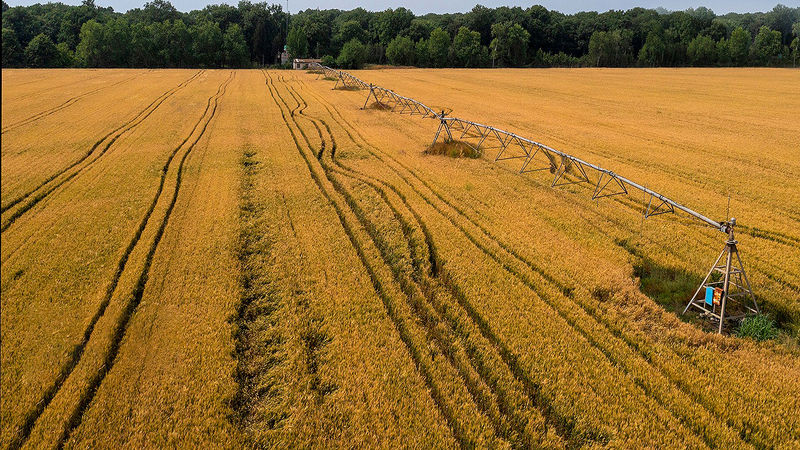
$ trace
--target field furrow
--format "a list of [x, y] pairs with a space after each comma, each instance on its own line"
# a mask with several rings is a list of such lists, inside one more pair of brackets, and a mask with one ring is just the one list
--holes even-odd
[[[420, 322], [434, 324], [431, 334], [442, 350], [449, 358], [470, 390], [476, 402], [495, 424], [495, 431], [519, 446], [543, 445], [542, 439], [547, 430], [535, 431], [543, 435], [531, 436], [526, 427], [535, 430], [543, 425], [541, 416], [530, 417], [531, 404], [536, 402], [535, 395], [528, 382], [527, 396], [524, 380], [514, 379], [514, 373], [508, 367], [504, 372], [502, 359], [493, 352], [488, 342], [477, 337], [476, 324], [466, 321], [463, 312], [458, 318], [456, 312], [449, 310], [445, 303], [449, 301], [451, 308], [455, 303], [452, 298], [443, 299], [448, 296], [441, 282], [433, 279], [440, 276], [441, 264], [436, 255], [435, 245], [425, 223], [399, 191], [391, 185], [346, 166], [335, 157], [337, 147], [331, 128], [324, 119], [315, 119], [322, 123], [328, 135], [330, 146], [330, 160], [336, 167], [334, 172], [348, 177], [370, 187], [391, 211], [389, 219], [397, 222], [404, 239], [411, 262], [405, 267], [395, 263], [393, 269], [399, 282], [415, 286], [408, 296], [424, 296], [426, 303], [416, 298], [416, 312]], [[564, 437], [563, 421], [550, 417], [548, 423]], [[386, 232], [372, 224], [367, 228], [378, 231], [372, 234], [373, 241], [381, 242]], [[296, 90], [288, 86], [289, 92], [302, 104], [301, 113], [309, 105]], [[384, 261], [392, 261], [391, 248], [383, 241]], [[442, 334], [441, 328], [448, 330]], [[403, 271], [411, 273], [401, 275]]]
[[109, 85], [94, 89], [76, 96], [70, 98], [64, 102], [56, 106], [35, 114], [20, 121], [9, 124], [3, 127], [0, 134], [3, 134], [15, 128], [30, 124], [45, 117], [55, 113], [74, 104], [81, 99], [85, 97], [103, 90], [109, 88], [113, 87], [131, 80], [137, 77], [139, 75], [135, 75], [131, 77]]
[[[62, 169], [49, 176], [42, 182], [32, 189], [9, 201], [2, 206], [2, 213], [8, 212], [2, 224], [0, 231], [5, 231], [16, 220], [34, 207], [54, 191], [77, 176], [103, 156], [119, 138], [132, 130], [151, 115], [165, 101], [176, 92], [183, 88], [202, 72], [198, 72], [177, 86], [165, 92], [157, 98], [130, 120], [124, 123], [107, 134], [97, 141], [78, 159]], [[12, 208], [24, 201], [22, 205], [9, 211]]]
[[[385, 266], [376, 266], [367, 259], [376, 260], [377, 249], [368, 246], [365, 251], [366, 242], [364, 236], [359, 241], [355, 233], [366, 234], [363, 229], [356, 230], [352, 223], [355, 219], [346, 220], [346, 208], [334, 201], [334, 195], [324, 187], [321, 177], [312, 164], [313, 157], [309, 157], [306, 152], [316, 155], [310, 143], [304, 135], [300, 133], [306, 145], [304, 149], [282, 109], [281, 116], [286, 126], [290, 131], [297, 150], [303, 158], [315, 182], [322, 193], [335, 208], [340, 221], [364, 265], [370, 274], [374, 289], [378, 293], [410, 354], [440, 412], [445, 418], [455, 438], [463, 445], [477, 437], [464, 428], [454, 418], [456, 406], [445, 401], [443, 389], [433, 376], [440, 375], [449, 378], [453, 375], [435, 373], [435, 361], [425, 358], [426, 356], [414, 342], [420, 332], [403, 321], [401, 314], [406, 311], [398, 309], [396, 299], [402, 296], [395, 285], [385, 286], [387, 278], [391, 279]], [[275, 103], [279, 102], [269, 75], [265, 73], [266, 84]], [[350, 209], [349, 214], [352, 218], [353, 213]]]
[[[89, 358], [93, 360], [99, 356], [98, 346], [105, 345], [101, 342], [109, 337], [107, 327], [100, 332], [101, 336], [93, 339], [98, 321], [108, 322], [106, 310], [112, 302], [112, 315], [120, 314], [115, 331], [111, 335], [110, 347], [105, 352], [105, 361], [98, 364], [98, 371], [90, 379], [90, 388], [82, 387], [83, 393], [74, 411], [72, 421], [79, 419], [78, 413], [91, 399], [92, 392], [103, 379], [103, 370], [108, 370], [114, 361], [115, 348], [122, 338], [127, 315], [132, 314], [138, 292], [146, 281], [148, 262], [151, 258], [172, 208], [163, 199], [164, 187], [169, 178], [176, 177], [173, 199], [178, 193], [182, 163], [204, 131], [213, 115], [217, 98], [224, 93], [224, 81], [215, 94], [209, 98], [204, 112], [181, 144], [168, 153], [167, 159], [159, 173], [160, 180], [153, 198], [118, 261], [103, 298], [82, 334], [82, 338], [70, 351], [56, 378], [29, 411], [11, 443], [11, 447], [18, 447], [25, 443], [33, 430], [35, 438], [56, 443], [59, 434], [70, 424], [59, 425], [53, 424], [53, 417], [66, 408], [65, 404], [79, 381], [69, 380], [77, 368], [80, 373], [76, 378], [85, 379], [89, 363], [81, 363], [89, 345]], [[139, 275], [130, 295], [120, 293], [119, 285], [127, 286], [125, 280], [129, 281], [137, 270]], [[143, 233], [147, 239], [153, 238], [150, 253], [145, 253], [140, 244]], [[160, 227], [151, 224], [150, 219], [155, 210], [164, 214]], [[178, 169], [174, 169], [173, 159], [182, 151], [183, 155]], [[121, 308], [119, 304], [120, 297], [129, 298], [127, 306]], [[56, 404], [50, 408], [51, 414], [42, 416], [54, 399]], [[66, 382], [69, 387], [67, 394], [59, 395]], [[142, 269], [138, 268], [138, 262], [143, 259]], [[39, 434], [34, 428], [38, 423]], [[195, 138], [193, 143], [189, 143], [190, 138]]]
[[[190, 133], [170, 155], [164, 167], [160, 183], [152, 204], [153, 209], [149, 209], [139, 229], [146, 229], [151, 214], [157, 203], [167, 203], [166, 208], [160, 221], [150, 227], [155, 227], [155, 232], [144, 259], [144, 263], [136, 279], [134, 290], [126, 296], [128, 300], [116, 322], [112, 335], [112, 339], [103, 359], [103, 363], [91, 377], [75, 408], [69, 416], [64, 428], [58, 438], [57, 445], [60, 449], [69, 440], [74, 430], [78, 428], [86, 411], [89, 407], [108, 373], [112, 370], [117, 358], [130, 321], [136, 312], [144, 294], [155, 255], [175, 207], [181, 188], [185, 164], [192, 151], [205, 134], [214, 118], [221, 98], [225, 95], [227, 88], [234, 76], [234, 71], [222, 82], [214, 95], [209, 98], [202, 116]], [[174, 173], [174, 184], [171, 195], [162, 200], [162, 195], [165, 181], [169, 173]], [[179, 153], [180, 155], [176, 168], [171, 164]], [[140, 233], [137, 229], [137, 241], [132, 245], [136, 247]]]
[[[263, 223], [265, 234], [250, 237], [273, 248], [274, 252], [250, 254], [250, 260], [275, 261], [265, 265], [279, 269], [272, 278], [288, 269], [284, 263], [295, 267], [304, 254], [313, 255], [299, 271], [305, 286], [300, 291], [284, 284], [298, 277], [280, 277], [268, 286], [276, 307], [245, 319], [247, 339], [275, 336], [261, 330], [275, 329], [281, 332], [280, 346], [291, 348], [291, 342], [306, 342], [299, 347], [323, 349], [306, 354], [317, 354], [312, 365], [303, 363], [287, 386], [280, 375], [291, 368], [280, 362], [259, 374], [250, 371], [263, 365], [247, 353], [258, 355], [260, 350], [245, 347], [239, 363], [253, 379], [243, 378], [245, 390], [241, 396], [243, 420], [247, 433], [256, 444], [271, 436], [274, 443], [332, 443], [346, 435], [350, 441], [386, 445], [396, 439], [411, 443], [435, 442], [449, 447], [454, 444], [451, 432], [425, 388], [425, 380], [414, 368], [413, 356], [401, 347], [409, 332], [394, 333], [396, 323], [386, 317], [384, 307], [396, 301], [384, 288], [385, 270], [371, 264], [373, 251], [356, 240], [359, 230], [344, 219], [347, 209], [338, 209], [315, 181], [314, 157], [309, 155], [296, 127], [261, 75], [260, 88], [273, 105], [264, 107], [283, 127], [283, 131], [271, 133], [295, 143], [294, 157], [282, 150], [265, 152], [257, 166], [261, 180], [272, 187], [254, 199], [257, 205], [269, 205], [273, 208], [256, 208], [257, 213], [274, 219]], [[293, 329], [292, 313], [295, 300], [304, 306], [299, 311], [314, 310], [311, 333]], [[351, 416], [353, 421], [333, 432], [323, 430], [331, 420], [337, 422], [340, 414]], [[319, 229], [327, 230], [332, 248], [313, 244]], [[359, 427], [369, 424], [385, 429], [385, 436], [359, 433]], [[257, 397], [243, 397], [253, 389], [271, 379], [270, 390]], [[280, 406], [278, 399], [288, 399], [287, 409], [277, 417], [269, 412]], [[304, 397], [310, 393], [313, 399], [297, 407], [289, 400], [298, 395]], [[284, 319], [269, 326], [260, 317], [274, 314]], [[302, 387], [311, 372], [309, 367], [316, 367], [310, 392]], [[385, 355], [374, 359], [359, 358], [360, 350]], [[320, 330], [326, 338], [322, 346], [310, 345]], [[393, 379], [397, 385], [374, 384], [376, 377]], [[362, 281], [353, 285], [348, 273], [363, 274]], [[313, 187], [322, 202], [304, 200], [316, 197], [308, 190]], [[259, 420], [268, 420], [269, 429], [258, 428]], [[356, 321], [346, 318], [355, 313], [354, 306], [359, 313]], [[339, 303], [336, 298], [347, 298], [360, 300]], [[324, 266], [324, 277], [314, 276]], [[271, 402], [269, 392], [280, 396]], [[260, 302], [257, 295], [247, 301]], [[282, 357], [292, 359], [290, 351]], [[253, 155], [258, 158], [263, 149]]]

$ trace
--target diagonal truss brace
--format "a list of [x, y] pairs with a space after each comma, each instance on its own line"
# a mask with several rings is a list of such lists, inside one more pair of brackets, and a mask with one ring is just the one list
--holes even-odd
[[[561, 186], [580, 183], [584, 182], [591, 183], [588, 176], [584, 165], [579, 161], [572, 159], [562, 157], [561, 163], [555, 173], [555, 176], [552, 182], [551, 187]], [[575, 175], [575, 180], [561, 181], [562, 180], [567, 180], [566, 176], [569, 170], [574, 168]]]
[[[607, 173], [601, 173], [600, 176], [593, 192], [592, 199], [595, 200], [601, 198], [624, 194], [628, 194], [625, 184], [620, 181], [613, 172]], [[608, 189], [611, 189], [617, 187], [621, 190], [602, 193]], [[603, 182], [605, 176], [605, 184]]]
[[651, 194], [647, 205], [644, 211], [644, 218], [648, 218], [654, 216], [675, 212], [673, 205], [665, 201], [664, 199], [656, 198], [656, 203], [653, 202], [654, 196]]
[[375, 102], [390, 110], [401, 114], [406, 113], [413, 115], [421, 115], [424, 117], [434, 117], [438, 116], [432, 109], [417, 101], [400, 95], [388, 89], [370, 84], [368, 86], [369, 92], [362, 108], [363, 110], [368, 106], [370, 99], [374, 98]]

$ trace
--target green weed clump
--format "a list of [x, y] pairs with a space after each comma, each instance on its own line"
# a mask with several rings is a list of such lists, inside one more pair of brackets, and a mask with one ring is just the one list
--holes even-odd
[[428, 147], [424, 152], [425, 154], [434, 155], [443, 155], [455, 158], [465, 157], [474, 159], [480, 157], [480, 152], [470, 145], [461, 141], [452, 140], [448, 142], [438, 142]]
[[757, 314], [757, 315], [744, 318], [742, 321], [737, 334], [739, 337], [750, 338], [759, 341], [763, 341], [777, 338], [779, 332], [774, 320], [768, 316], [763, 314]]
[[368, 105], [366, 109], [380, 110], [381, 111], [391, 110], [390, 106], [384, 103], [375, 101], [369, 105]]

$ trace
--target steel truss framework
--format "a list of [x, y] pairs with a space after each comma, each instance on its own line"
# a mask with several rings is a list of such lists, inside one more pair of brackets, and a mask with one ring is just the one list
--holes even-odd
[[[723, 324], [727, 321], [741, 318], [748, 313], [758, 313], [759, 309], [744, 271], [733, 234], [736, 219], [718, 222], [686, 207], [661, 194], [613, 172], [543, 144], [494, 127], [458, 118], [446, 116], [444, 112], [437, 113], [422, 103], [381, 87], [366, 83], [350, 74], [320, 65], [326, 76], [334, 77], [345, 86], [352, 86], [370, 90], [362, 110], [372, 98], [392, 111], [437, 118], [440, 123], [431, 145], [436, 144], [440, 138], [445, 142], [459, 141], [471, 146], [480, 154], [489, 149], [497, 149], [494, 161], [521, 159], [520, 173], [548, 171], [553, 175], [551, 187], [585, 183], [593, 190], [592, 200], [629, 193], [633, 190], [645, 193], [644, 218], [680, 211], [726, 234], [728, 238], [725, 247], [712, 268], [684, 310], [684, 314], [693, 306], [703, 311], [703, 314], [719, 322], [718, 333], [722, 332]], [[722, 288], [718, 303], [709, 309], [704, 299], [697, 297], [706, 288]], [[742, 314], [725, 316], [728, 300], [737, 304]], [[712, 280], [714, 272], [723, 274], [722, 280]], [[726, 265], [717, 265], [726, 253]], [[734, 254], [739, 267], [732, 266]], [[752, 301], [752, 308], [746, 301]]]
[[370, 84], [369, 87], [369, 93], [362, 109], [366, 108], [371, 98], [374, 98], [377, 103], [387, 109], [401, 114], [406, 113], [413, 115], [420, 115], [424, 117], [440, 117], [437, 113], [429, 107], [413, 99], [406, 97], [400, 95], [391, 90]]
[[[725, 246], [701, 284], [684, 309], [683, 314], [693, 307], [700, 310], [702, 314], [718, 322], [718, 333], [722, 332], [725, 322], [740, 319], [751, 313], [757, 314], [760, 312], [749, 281], [742, 267], [742, 262], [737, 249], [737, 242], [734, 238], [732, 226]], [[714, 291], [719, 291], [718, 300], [714, 300]], [[715, 274], [719, 279], [714, 279]], [[748, 302], [752, 302], [752, 308]]]
[[337, 79], [333, 89], [338, 89], [340, 82], [343, 88], [356, 89], [369, 89], [371, 85], [356, 77], [346, 72], [338, 70], [317, 63], [313, 63], [308, 66], [314, 70], [322, 71], [324, 77]]
[[491, 148], [499, 149], [493, 160], [497, 161], [518, 159], [522, 161], [519, 173], [535, 172], [548, 170], [553, 176], [551, 187], [573, 184], [586, 183], [593, 189], [592, 200], [596, 199], [629, 193], [630, 188], [641, 191], [649, 198], [643, 212], [645, 218], [667, 213], [673, 213], [678, 209], [725, 233], [728, 224], [717, 222], [690, 209], [652, 190], [608, 170], [535, 141], [520, 136], [514, 133], [463, 119], [439, 115], [440, 124], [432, 144], [436, 143], [442, 137], [446, 142], [456, 140], [464, 142], [480, 152]]

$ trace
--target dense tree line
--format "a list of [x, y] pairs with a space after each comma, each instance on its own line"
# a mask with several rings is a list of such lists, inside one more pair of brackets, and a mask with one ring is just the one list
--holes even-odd
[[95, 5], [93, 0], [85, 0], [81, 6], [70, 6], [59, 3], [38, 4], [27, 7], [9, 7], [2, 2], [2, 67], [24, 66], [42, 67], [249, 67], [255, 64], [272, 64], [285, 43], [288, 16], [280, 6], [240, 1], [237, 7], [226, 5], [214, 5], [187, 13], [180, 12], [167, 0], [154, 0], [122, 14]]
[[792, 66], [800, 62], [800, 9], [779, 5], [767, 13], [729, 14], [718, 16], [706, 7], [675, 12], [638, 8], [625, 11], [585, 12], [567, 15], [538, 6], [488, 8], [478, 5], [468, 13], [415, 15], [404, 7], [373, 13], [360, 8], [349, 11], [331, 10], [307, 10], [290, 16], [278, 5], [241, 0], [236, 7], [223, 4], [183, 13], [165, 0], [154, 0], [122, 14], [95, 5], [93, 0], [86, 0], [79, 7], [53, 3], [11, 8], [2, 3], [2, 67], [242, 67], [276, 64], [285, 45], [293, 57], [321, 57], [326, 64], [355, 69], [367, 63], [439, 67], [654, 66], [721, 65]]

